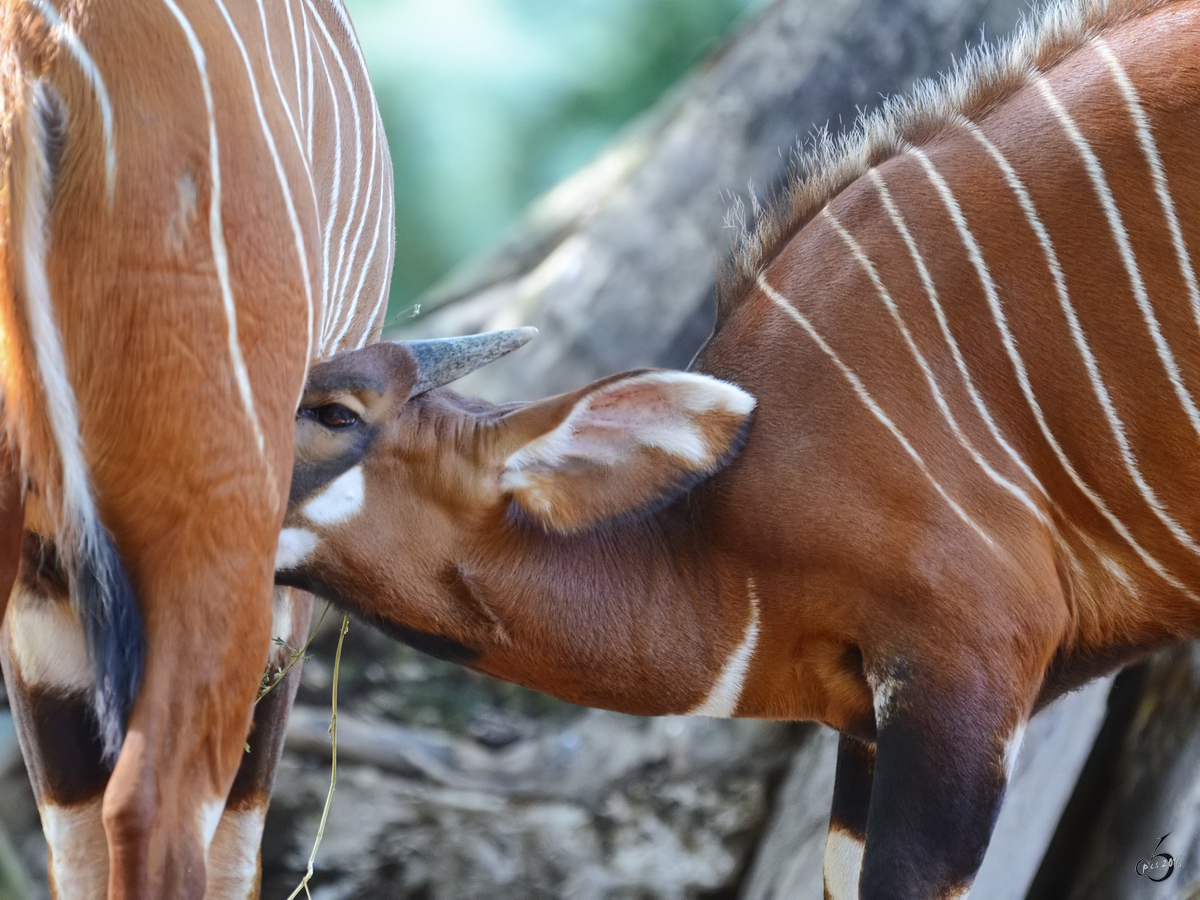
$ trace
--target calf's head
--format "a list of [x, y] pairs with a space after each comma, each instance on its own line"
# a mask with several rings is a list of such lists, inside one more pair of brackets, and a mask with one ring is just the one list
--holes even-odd
[[737, 449], [756, 401], [740, 388], [703, 375], [663, 370], [639, 370], [604, 378], [576, 391], [539, 401], [498, 406], [444, 389], [442, 384], [525, 343], [535, 331], [521, 330], [443, 341], [383, 343], [335, 357], [313, 368], [296, 422], [295, 467], [288, 510], [276, 558], [277, 579], [337, 600], [384, 626], [465, 640], [454, 588], [466, 561], [507, 554], [512, 565], [525, 563], [519, 535], [580, 532], [619, 517], [653, 510], [722, 467]]

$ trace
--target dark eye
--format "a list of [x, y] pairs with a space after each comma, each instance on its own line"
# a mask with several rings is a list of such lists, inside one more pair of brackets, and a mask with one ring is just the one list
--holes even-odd
[[359, 417], [355, 412], [340, 404], [326, 404], [318, 407], [301, 409], [301, 416], [315, 420], [325, 427], [334, 430], [346, 429], [355, 425], [359, 422]]

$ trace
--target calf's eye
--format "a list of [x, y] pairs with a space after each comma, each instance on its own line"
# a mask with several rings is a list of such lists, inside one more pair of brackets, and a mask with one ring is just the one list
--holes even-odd
[[333, 403], [315, 407], [302, 409], [300, 415], [305, 418], [313, 419], [325, 427], [334, 430], [346, 429], [355, 425], [359, 422], [359, 417], [355, 412], [340, 404]]

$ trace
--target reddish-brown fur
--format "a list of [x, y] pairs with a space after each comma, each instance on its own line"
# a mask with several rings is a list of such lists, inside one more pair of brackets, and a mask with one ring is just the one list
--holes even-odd
[[[223, 301], [209, 205], [216, 185], [209, 117], [198, 64], [186, 30], [166, 0], [59, 2], [56, 9], [93, 61], [112, 103], [115, 170], [110, 193], [100, 95], [63, 32], [49, 19], [57, 4], [6, 0], [0, 6], [0, 377], [7, 444], [17, 463], [0, 499], [1, 550], [16, 550], [22, 518], [15, 485], [25, 497], [24, 527], [61, 552], [69, 571], [77, 525], [64, 501], [63, 454], [52, 429], [29, 313], [35, 292], [23, 255], [28, 237], [23, 219], [41, 145], [32, 97], [40, 90], [59, 101], [64, 132], [61, 155], [50, 160], [44, 262], [52, 307], [79, 416], [79, 440], [100, 520], [119, 552], [136, 595], [146, 639], [145, 665], [123, 745], [102, 797], [109, 858], [90, 861], [93, 885], [107, 877], [110, 898], [200, 897], [205, 894], [208, 836], [200, 834], [207, 807], [223, 804], [244, 759], [253, 703], [271, 649], [272, 561], [290, 479], [294, 409], [309, 363], [335, 347], [319, 333], [323, 315], [364, 277], [362, 295], [348, 298], [340, 347], [361, 346], [379, 328], [378, 306], [390, 275], [390, 166], [366, 77], [338, 4], [292, 5], [302, 31], [297, 61], [284, 5], [267, 14], [283, 86], [275, 87], [257, 4], [229, 2], [230, 26], [217, 3], [179, 3], [203, 51], [220, 147], [221, 223], [236, 316], [236, 342]], [[23, 680], [3, 651], [15, 708], [42, 809], [65, 809], [53, 767], [40, 766], [35, 709], [47, 692]], [[283, 734], [264, 720], [236, 802], [264, 807]], [[351, 259], [355, 278], [322, 290], [338, 259], [338, 238], [368, 212], [383, 223], [382, 249], [369, 261], [364, 247]], [[304, 159], [287, 112], [301, 118], [307, 95], [299, 77], [308, 33], [317, 68], [313, 160]], [[341, 195], [330, 201], [335, 146], [363, 146], [362, 197], [352, 204], [353, 153], [344, 154]], [[284, 174], [273, 162], [235, 29], [247, 47], [263, 110]], [[258, 430], [238, 385], [232, 342], [244, 358]], [[293, 631], [303, 633], [310, 600], [293, 597]], [[289, 182], [297, 228], [291, 226], [280, 178]], [[355, 134], [347, 90], [357, 95], [362, 119]], [[18, 555], [0, 557], [0, 580], [13, 574]], [[286, 718], [290, 699], [270, 704], [278, 727]], [[373, 146], [378, 161], [369, 195], [367, 167]], [[344, 86], [335, 55], [341, 53], [353, 84]], [[342, 93], [337, 129], [329, 93]], [[331, 218], [333, 253], [325, 249], [323, 230]], [[92, 758], [101, 784], [107, 768]]]
[[[1097, 156], [1185, 391], [1200, 397], [1200, 331], [1163, 204], [1104, 46], [1111, 48], [1141, 98], [1191, 261], [1200, 253], [1200, 3], [1108, 3], [1026, 41], [1021, 62], [872, 122], [840, 167], [792, 188], [792, 205], [769, 220], [751, 243], [695, 370], [741, 386], [759, 401], [742, 450], [725, 468], [682, 494], [662, 490], [663, 478], [630, 465], [627, 442], [591, 461], [586, 440], [544, 476], [564, 488], [553, 515], [529, 502], [505, 480], [509, 456], [564, 420], [578, 401], [622, 375], [558, 399], [497, 408], [438, 390], [410, 397], [413, 367], [402, 345], [339, 358], [314, 369], [297, 436], [297, 478], [324, 465], [284, 521], [301, 549], [279, 577], [331, 596], [414, 645], [573, 701], [648, 715], [697, 709], [747, 634], [756, 598], [760, 633], [732, 715], [819, 720], [873, 746], [843, 754], [831, 838], [861, 850], [826, 862], [852, 867], [826, 883], [832, 893], [854, 883], [863, 898], [959, 897], [974, 876], [1002, 793], [1010, 739], [1035, 708], [1090, 677], [1171, 642], [1200, 637], [1200, 557], [1170, 532], [1166, 518], [1199, 537], [1200, 439], [1175, 394], [1085, 159], [1036, 82], [1043, 77]], [[1068, 293], [1123, 430], [1110, 427], [1059, 300], [1049, 261], [1014, 189], [967, 121], [1002, 152], [1027, 190], [1062, 267]], [[1027, 396], [968, 245], [920, 155], [949, 188], [982, 255], [1034, 396]], [[306, 514], [333, 477], [358, 465], [368, 488], [361, 508], [331, 524]], [[919, 266], [884, 204], [881, 181], [911, 233], [992, 427], [978, 409], [934, 313]], [[320, 419], [342, 405], [359, 414], [357, 422], [326, 429]], [[596, 516], [580, 511], [598, 503], [589, 491], [623, 499]], [[663, 458], [683, 481], [711, 472]], [[904, 338], [897, 316], [930, 368], [927, 376]], [[939, 406], [928, 378], [935, 380], [960, 432]], [[1117, 434], [1126, 434], [1134, 463], [1123, 460]], [[897, 309], [892, 316], [871, 271]]]

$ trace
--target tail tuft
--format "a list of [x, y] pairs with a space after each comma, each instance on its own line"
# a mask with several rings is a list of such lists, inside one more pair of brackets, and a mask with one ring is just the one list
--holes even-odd
[[145, 656], [145, 636], [139, 607], [125, 568], [110, 537], [101, 526], [90, 540], [84, 541], [77, 559], [73, 578], [75, 598], [83, 619], [88, 649], [94, 663], [96, 675], [94, 702], [104, 755], [111, 764], [115, 761], [122, 747], [132, 707], [140, 686]]

